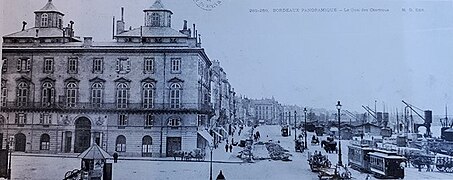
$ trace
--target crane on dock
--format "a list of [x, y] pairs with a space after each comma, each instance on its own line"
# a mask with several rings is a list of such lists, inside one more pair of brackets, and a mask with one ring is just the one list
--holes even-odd
[[362, 106], [368, 113], [369, 114], [373, 117], [373, 123], [376, 123], [378, 121], [377, 117], [376, 112], [371, 109], [370, 107], [362, 105]]
[[[424, 126], [426, 129], [425, 137], [431, 137], [431, 131], [432, 115], [432, 111], [428, 110], [423, 110], [417, 107], [402, 100], [402, 102], [406, 105], [405, 110], [405, 116], [408, 112], [407, 108], [408, 109], [409, 109], [420, 117], [424, 122], [423, 124], [414, 124], [414, 132], [417, 133], [418, 133], [418, 129], [420, 126]], [[424, 116], [423, 116], [417, 111], [421, 111], [424, 112]], [[408, 120], [407, 117], [405, 117], [406, 121]], [[413, 121], [412, 119], [412, 115], [411, 118], [412, 122]], [[418, 110], [415, 110], [416, 109]]]

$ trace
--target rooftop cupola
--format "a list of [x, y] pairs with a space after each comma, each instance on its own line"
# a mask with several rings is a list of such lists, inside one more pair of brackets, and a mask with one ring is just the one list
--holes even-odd
[[62, 29], [63, 27], [63, 18], [64, 14], [57, 9], [52, 3], [52, 0], [48, 0], [47, 4], [42, 8], [41, 9], [34, 12], [35, 14], [35, 27], [48, 28], [48, 27], [53, 28], [58, 28]]
[[163, 4], [162, 4], [161, 0], [156, 0], [152, 6], [150, 8], [143, 10], [145, 14], [145, 26], [148, 27], [171, 27], [171, 16], [173, 13], [169, 10], [164, 8]]

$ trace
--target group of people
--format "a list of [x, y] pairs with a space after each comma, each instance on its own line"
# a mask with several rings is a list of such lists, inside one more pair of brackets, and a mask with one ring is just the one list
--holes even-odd
[[260, 135], [259, 131], [255, 131], [257, 132], [254, 134], [254, 141], [258, 141], [260, 139]]

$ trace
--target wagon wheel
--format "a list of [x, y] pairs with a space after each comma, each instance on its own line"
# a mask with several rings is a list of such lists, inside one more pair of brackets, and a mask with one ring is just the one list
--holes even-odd
[[453, 171], [453, 167], [447, 167], [446, 170], [446, 172], [452, 173]]
[[442, 172], [445, 171], [445, 167], [442, 165], [436, 165], [436, 168], [440, 171]]
[[72, 173], [72, 171], [67, 171], [65, 174], [65, 178], [69, 177]]

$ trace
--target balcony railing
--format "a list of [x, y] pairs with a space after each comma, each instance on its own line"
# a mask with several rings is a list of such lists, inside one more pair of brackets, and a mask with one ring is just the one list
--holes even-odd
[[178, 104], [166, 103], [154, 103], [150, 104], [138, 103], [129, 103], [125, 104], [113, 103], [103, 103], [99, 104], [87, 102], [83, 102], [71, 103], [71, 104], [59, 102], [57, 103], [48, 103], [34, 102], [22, 103], [12, 102], [8, 102], [0, 107], [1, 110], [116, 110], [135, 111], [158, 110], [168, 110], [181, 111], [185, 110], [202, 111], [209, 112], [213, 111], [211, 104], [193, 103], [182, 103]]

